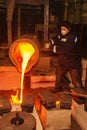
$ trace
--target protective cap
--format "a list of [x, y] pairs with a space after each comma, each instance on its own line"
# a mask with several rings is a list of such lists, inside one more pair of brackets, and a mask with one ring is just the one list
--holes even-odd
[[63, 26], [70, 30], [71, 28], [71, 23], [68, 21], [63, 21], [61, 24], [61, 26]]

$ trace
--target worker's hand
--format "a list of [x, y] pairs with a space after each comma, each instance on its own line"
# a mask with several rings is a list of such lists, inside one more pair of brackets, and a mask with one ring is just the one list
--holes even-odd
[[50, 48], [50, 43], [45, 43], [45, 48], [48, 49]]

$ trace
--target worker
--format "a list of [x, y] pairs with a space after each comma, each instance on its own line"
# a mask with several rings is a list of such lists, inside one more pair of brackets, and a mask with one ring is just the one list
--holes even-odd
[[70, 22], [68, 21], [63, 21], [60, 26], [60, 33], [59, 33], [55, 36], [49, 40], [50, 47], [52, 51], [56, 54], [57, 54], [58, 58], [58, 67], [56, 69], [56, 77], [55, 88], [53, 92], [57, 92], [61, 90], [61, 85], [60, 85], [62, 80], [64, 76], [67, 72], [69, 73], [73, 84], [74, 84], [74, 87], [77, 87], [82, 88], [81, 75], [81, 57], [80, 50], [78, 44], [78, 39], [77, 37], [72, 30], [72, 26]]

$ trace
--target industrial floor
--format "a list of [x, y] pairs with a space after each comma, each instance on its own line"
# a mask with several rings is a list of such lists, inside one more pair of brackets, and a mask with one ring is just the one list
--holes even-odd
[[[39, 88], [35, 89], [27, 89], [23, 91], [24, 96], [25, 95], [30, 94], [35, 94], [35, 105], [36, 103], [35, 107], [40, 118], [42, 126], [43, 126], [43, 129], [42, 129], [38, 129], [41, 130], [45, 129], [46, 130], [71, 130], [69, 129], [70, 127], [70, 118], [71, 110], [62, 110], [57, 107], [57, 108], [48, 109], [43, 106], [40, 108], [38, 107], [39, 105], [40, 99], [39, 101], [38, 94], [41, 90], [45, 90], [42, 88]], [[15, 94], [15, 91], [13, 90], [8, 90], [4, 91], [6, 90], [1, 90], [0, 93], [1, 96], [8, 96], [10, 98], [12, 94]], [[54, 93], [55, 97], [58, 97], [59, 99], [59, 94], [55, 94]], [[52, 90], [52, 88], [45, 88], [48, 90]], [[38, 103], [38, 106], [37, 105]]]
[[[43, 113], [42, 116], [39, 112], [38, 114], [42, 120], [44, 128], [46, 128], [42, 130], [84, 130], [80, 128], [79, 127], [75, 129], [75, 127], [71, 128], [70, 129], [71, 113], [71, 109], [69, 110], [61, 110], [58, 108], [56, 108], [48, 110], [45, 108], [41, 109], [45, 111], [45, 116], [43, 121], [43, 115], [44, 117]], [[13, 78], [14, 76], [14, 75], [11, 75], [14, 71], [15, 72], [13, 68], [14, 67], [16, 71], [16, 69], [14, 65], [13, 65], [8, 56], [8, 53], [7, 52], [5, 53], [2, 52], [0, 58], [0, 73], [1, 77], [0, 82], [2, 90], [1, 88], [0, 91], [0, 95], [3, 96], [8, 96], [10, 98], [11, 95], [16, 93], [15, 89], [11, 89], [15, 86], [11, 86], [11, 88], [10, 89], [10, 84], [14, 85], [12, 84], [15, 82], [11, 82], [11, 79], [15, 79], [14, 80], [16, 83], [17, 74], [19, 75], [19, 72], [15, 75], [15, 78]], [[44, 57], [40, 57], [40, 60], [36, 66], [32, 69], [30, 73], [31, 73], [31, 75], [41, 76], [40, 78], [44, 80], [43, 76], [50, 75], [48, 76], [53, 75], [55, 75], [55, 70], [52, 68], [50, 68], [50, 61], [51, 57], [46, 57], [42, 56]], [[39, 92], [44, 89], [49, 90], [51, 91], [54, 87], [54, 80], [56, 80], [52, 77], [53, 82], [45, 82], [40, 84], [38, 83], [34, 83], [37, 84], [36, 87], [37, 88], [25, 88], [23, 92], [25, 95], [28, 94], [32, 93], [36, 95], [38, 95]], [[9, 89], [6, 88], [6, 90], [2, 84], [8, 85], [9, 87]], [[59, 97], [60, 96], [56, 93], [55, 92], [55, 97]], [[12, 73], [10, 73], [9, 68], [10, 66], [11, 70]], [[47, 85], [46, 87], [43, 88], [43, 86], [44, 86]], [[3, 72], [6, 71], [6, 73]], [[8, 79], [5, 80], [5, 79], [6, 78]], [[6, 83], [3, 82], [7, 81], [6, 82]], [[87, 130], [87, 129], [83, 129], [86, 130]], [[5, 77], [4, 79], [4, 77], [5, 75]], [[8, 84], [7, 82], [8, 80]], [[45, 83], [45, 85], [43, 84]], [[50, 86], [51, 84], [51, 88]], [[38, 89], [37, 87], [38, 85]], [[46, 121], [47, 119], [47, 123]], [[44, 125], [45, 123], [45, 127]]]
[[[28, 88], [30, 89], [24, 89], [23, 91], [23, 95], [29, 95], [34, 94], [35, 96], [34, 105], [38, 115], [41, 122], [41, 126], [37, 126], [39, 127], [39, 130], [83, 130], [84, 127], [84, 130], [87, 130], [86, 128], [87, 128], [86, 126], [83, 126], [87, 124], [86, 123], [87, 118], [86, 113], [84, 109], [83, 103], [80, 102], [80, 104], [75, 102], [72, 103], [75, 103], [75, 108], [71, 107], [71, 109], [60, 109], [60, 106], [58, 105], [55, 107], [48, 109], [44, 106], [40, 99], [38, 95], [41, 91], [45, 91], [44, 92], [48, 91], [52, 92], [53, 88], [51, 87], [52, 88], [48, 87], [50, 88], [38, 88], [34, 89]], [[0, 98], [1, 96], [8, 97], [10, 98], [12, 94], [16, 95], [16, 90], [0, 90]], [[71, 114], [72, 113], [73, 113], [74, 117], [76, 113], [76, 118], [80, 118], [77, 121], [80, 120], [81, 120], [82, 123], [83, 121], [83, 124], [81, 127], [76, 124], [76, 121], [72, 121], [71, 116]], [[60, 93], [53, 93], [54, 96], [59, 99], [60, 97]], [[38, 130], [37, 128], [36, 130]]]

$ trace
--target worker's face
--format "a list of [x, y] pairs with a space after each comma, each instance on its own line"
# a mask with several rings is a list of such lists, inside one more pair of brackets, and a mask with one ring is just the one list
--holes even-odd
[[70, 31], [71, 30], [63, 26], [61, 26], [61, 34], [64, 35], [68, 34]]

